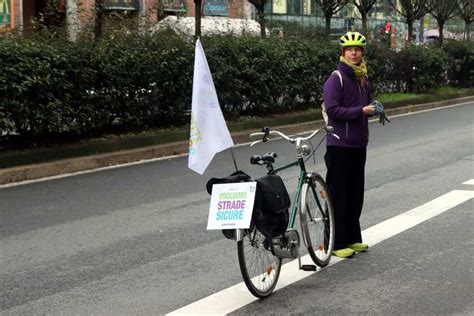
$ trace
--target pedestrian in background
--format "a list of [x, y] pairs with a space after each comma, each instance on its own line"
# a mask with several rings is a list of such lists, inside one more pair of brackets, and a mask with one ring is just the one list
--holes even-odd
[[330, 192], [335, 214], [335, 242], [333, 254], [339, 257], [350, 257], [356, 252], [366, 251], [369, 247], [362, 240], [359, 220], [363, 206], [364, 194], [366, 152], [369, 136], [368, 117], [375, 115], [375, 108], [372, 104], [372, 94], [369, 87], [366, 64], [364, 58], [366, 40], [364, 36], [358, 32], [349, 32], [341, 37], [340, 42], [342, 49], [338, 69], [326, 81], [324, 85], [324, 103], [328, 119], [328, 126], [334, 126], [334, 133], [338, 135], [339, 139], [329, 134], [327, 140], [327, 151], [325, 155], [325, 161], [327, 168], [326, 181]]

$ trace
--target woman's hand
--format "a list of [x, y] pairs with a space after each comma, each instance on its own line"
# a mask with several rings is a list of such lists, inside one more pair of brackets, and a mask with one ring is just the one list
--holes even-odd
[[364, 115], [369, 116], [373, 116], [375, 113], [375, 107], [372, 105], [368, 105], [364, 107], [363, 106], [362, 110], [364, 114]]

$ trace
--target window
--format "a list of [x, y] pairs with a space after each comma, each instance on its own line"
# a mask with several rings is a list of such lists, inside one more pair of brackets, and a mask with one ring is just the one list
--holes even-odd
[[228, 16], [228, 7], [227, 0], [205, 0], [204, 3], [204, 15], [209, 16]]
[[289, 12], [287, 12], [291, 15], [301, 15], [302, 12], [301, 7], [301, 0], [289, 0]]
[[286, 14], [287, 12], [287, 0], [273, 0], [273, 13], [278, 14]]
[[163, 10], [166, 14], [172, 14], [170, 15], [181, 13], [186, 13], [186, 7], [183, 0], [162, 0]]
[[5, 27], [10, 27], [12, 23], [11, 7], [11, 3], [12, 4], [10, 0], [0, 0], [0, 24], [2, 27], [7, 26]]
[[303, 11], [302, 14], [305, 15], [311, 15], [311, 0], [302, 0], [303, 4], [303, 8], [302, 6]]

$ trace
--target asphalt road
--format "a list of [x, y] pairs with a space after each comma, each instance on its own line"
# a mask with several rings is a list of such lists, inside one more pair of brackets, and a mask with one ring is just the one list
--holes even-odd
[[[165, 314], [241, 282], [235, 244], [222, 236], [219, 231], [206, 231], [209, 197], [204, 191], [207, 178], [226, 175], [233, 171], [230, 153], [224, 152], [217, 156], [204, 176], [200, 176], [187, 169], [187, 157], [169, 159], [53, 180], [0, 189], [0, 315], [63, 314]], [[470, 199], [450, 210], [375, 245], [368, 252], [343, 261], [273, 293], [270, 297], [235, 310], [233, 314], [281, 314], [286, 313], [309, 314], [474, 314], [474, 200]], [[366, 196], [361, 225], [365, 229], [419, 206], [453, 190], [474, 190], [474, 185], [462, 184], [474, 177], [474, 102], [463, 105], [394, 118], [387, 127], [371, 122], [366, 177]], [[254, 176], [263, 175], [264, 170], [248, 164], [249, 155], [274, 151], [279, 154], [278, 162], [294, 158], [293, 148], [281, 139], [250, 148], [246, 146], [234, 148], [239, 167]], [[292, 193], [297, 175], [296, 171], [281, 174]], [[317, 155], [314, 170], [324, 173], [323, 146]]]

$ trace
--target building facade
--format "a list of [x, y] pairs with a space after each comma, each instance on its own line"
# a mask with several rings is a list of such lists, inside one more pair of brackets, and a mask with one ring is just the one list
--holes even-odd
[[[35, 21], [42, 20], [46, 25], [67, 26], [70, 34], [74, 34], [97, 27], [97, 16], [105, 17], [115, 15], [122, 15], [126, 17], [133, 17], [140, 16], [143, 23], [153, 24], [169, 15], [188, 16], [195, 16], [195, 7], [194, 0], [0, 0], [0, 31], [15, 29], [24, 32], [34, 31]], [[324, 30], [325, 20], [320, 8], [316, 6], [316, 0], [266, 0], [265, 13], [269, 29], [283, 29], [289, 24]], [[368, 15], [368, 31], [374, 35], [390, 26], [390, 32], [396, 34], [398, 38], [403, 38], [406, 34], [406, 26], [404, 20], [390, 4], [388, 0], [378, 0]], [[246, 0], [202, 0], [202, 16], [221, 16], [233, 18], [256, 18], [254, 7]], [[350, 2], [331, 19], [331, 32], [337, 34], [349, 30], [360, 29], [362, 24], [359, 12]], [[414, 23], [414, 31], [436, 28], [436, 21], [428, 15], [422, 21]], [[448, 23], [445, 28], [453, 30], [450, 25], [461, 25], [457, 28], [462, 29], [462, 23]]]
[[[195, 12], [194, 0], [0, 0], [0, 30], [16, 30], [28, 32], [34, 28], [35, 21], [48, 18], [53, 25], [62, 26], [74, 24], [78, 31], [93, 25], [99, 8], [102, 15], [119, 14], [125, 14], [129, 16], [142, 16], [147, 23], [154, 23], [169, 15], [194, 16]], [[203, 1], [202, 16], [223, 16], [233, 18], [239, 18], [250, 17], [248, 11], [246, 14], [244, 0], [209, 0]]]
[[[158, 17], [156, 13], [157, 11], [156, 0], [53, 0], [0, 0], [0, 29], [13, 29], [27, 32], [31, 30], [37, 21], [42, 21], [57, 26], [66, 25], [73, 22], [77, 24], [77, 28], [81, 29], [92, 23], [95, 18], [99, 4], [105, 14], [112, 12], [127, 12], [132, 15], [146, 15], [150, 22], [156, 21]], [[46, 19], [51, 19], [48, 21], [43, 21]]]

